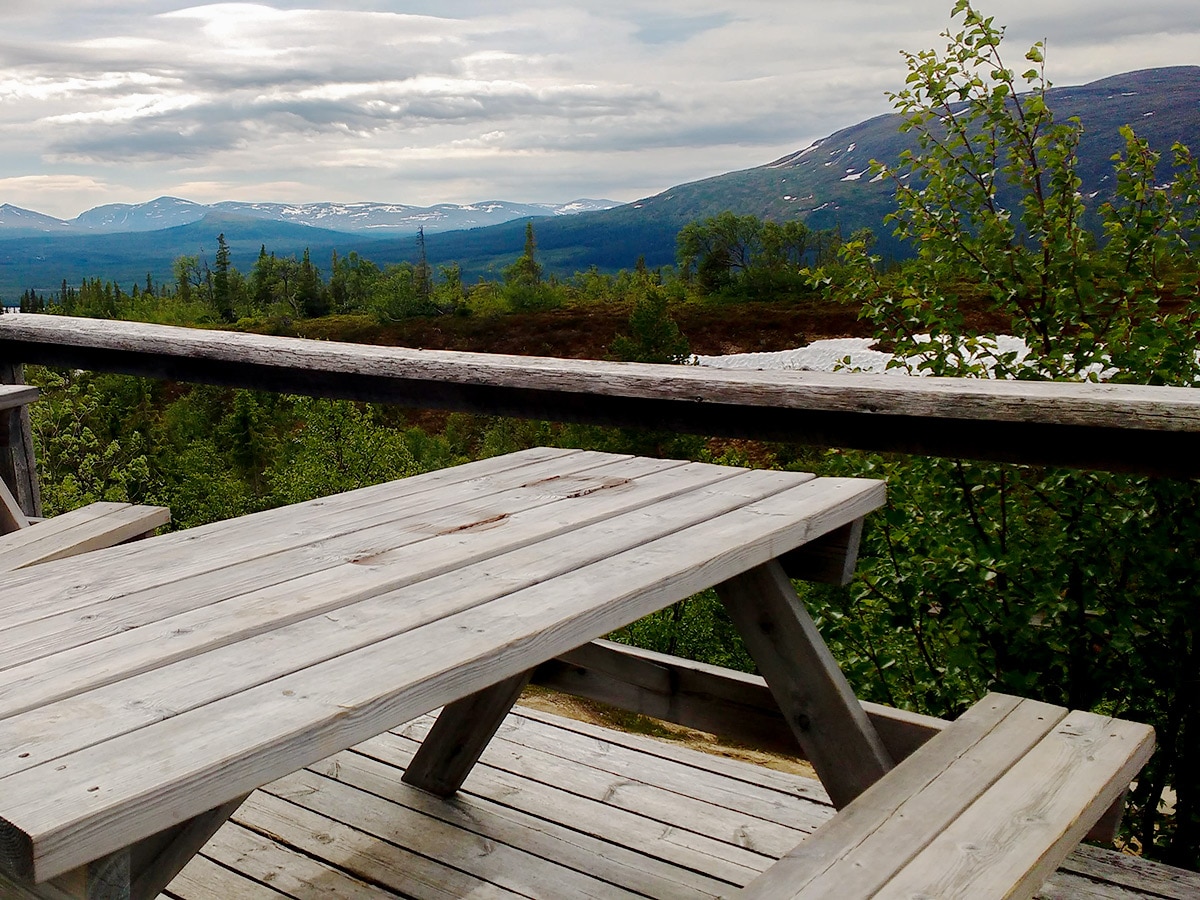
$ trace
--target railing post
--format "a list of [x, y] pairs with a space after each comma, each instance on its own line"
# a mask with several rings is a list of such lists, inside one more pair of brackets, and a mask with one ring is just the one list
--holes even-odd
[[[0, 476], [10, 488], [27, 517], [41, 517], [43, 513], [32, 435], [32, 431], [28, 407], [23, 405], [0, 414]], [[0, 362], [0, 384], [24, 384], [23, 366], [19, 363]]]

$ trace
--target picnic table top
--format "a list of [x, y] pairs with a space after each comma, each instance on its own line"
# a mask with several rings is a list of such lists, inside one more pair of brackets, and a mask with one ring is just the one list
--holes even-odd
[[0, 661], [0, 871], [39, 883], [119, 850], [420, 715], [487, 687], [856, 520], [884, 501], [883, 482], [539, 448], [172, 534], [1, 576]]

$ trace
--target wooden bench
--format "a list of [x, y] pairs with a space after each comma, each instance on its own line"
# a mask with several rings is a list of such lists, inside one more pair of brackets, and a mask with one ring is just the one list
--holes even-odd
[[1154, 750], [1154, 733], [1148, 726], [993, 692], [908, 757], [738, 895], [755, 900], [889, 898], [1030, 898], [1123, 793]]
[[[944, 765], [946, 791], [973, 774], [998, 787], [1014, 779], [1055, 803], [1077, 804], [1076, 788], [1086, 788], [1086, 813], [1123, 790], [1139, 754], [1095, 791], [1075, 780], [1028, 782], [1023, 773], [1041, 757], [1022, 745], [1009, 773], [993, 777], [956, 749], [976, 716], [963, 716], [893, 769], [895, 755], [851, 690], [784, 570], [842, 580], [853, 562], [862, 517], [885, 500], [882, 482], [538, 448], [93, 553], [84, 573], [62, 560], [0, 577], [0, 642], [7, 650], [0, 667], [0, 890], [17, 897], [152, 898], [251, 791], [438, 707], [444, 709], [405, 772], [406, 782], [444, 796], [457, 790], [534, 670], [557, 657], [598, 653], [595, 639], [710, 586], [716, 588], [786, 721], [845, 820], [860, 821], [854, 798], [910, 796], [936, 803], [940, 795], [911, 787], [905, 772], [933, 767], [944, 747], [964, 762]], [[803, 845], [755, 890], [765, 890], [803, 858]], [[1122, 744], [1089, 730], [1096, 755]], [[966, 814], [935, 830], [952, 840]], [[1079, 838], [1071, 832], [1047, 844], [1049, 854]], [[977, 745], [1006, 744], [1008, 725]]]
[[[18, 526], [7, 533], [0, 534], [0, 572], [6, 572], [120, 544], [153, 534], [156, 529], [170, 522], [170, 512], [168, 508], [113, 502], [97, 502], [36, 523], [29, 523], [18, 508], [8, 516]], [[0, 502], [6, 505], [11, 495], [0, 481]]]

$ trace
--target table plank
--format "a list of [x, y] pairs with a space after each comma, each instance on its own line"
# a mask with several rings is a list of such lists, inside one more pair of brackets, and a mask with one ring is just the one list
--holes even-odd
[[[382, 522], [393, 520], [415, 502], [437, 503], [439, 494], [455, 485], [476, 485], [484, 494], [492, 492], [494, 479], [508, 473], [521, 480], [523, 471], [531, 477], [562, 460], [567, 470], [582, 470], [625, 457], [591, 452], [537, 448], [373, 486], [159, 536], [147, 544], [118, 546], [95, 553], [86, 570], [67, 560], [48, 563], [37, 570], [0, 575], [0, 594], [5, 600], [6, 623], [22, 622], [73, 608], [64, 598], [102, 596], [113, 600], [140, 591], [227, 568], [241, 561], [252, 561], [293, 548], [311, 545], [363, 529], [364, 518], [379, 510]], [[248, 526], [262, 532], [256, 541], [247, 542], [244, 534]], [[190, 551], [197, 544], [205, 549], [201, 554]]]
[[[111, 561], [112, 550], [91, 556], [87, 568], [46, 564], [37, 572], [47, 577], [28, 579], [21, 573], [0, 577], [0, 596], [13, 596], [0, 631], [6, 650], [0, 670], [244, 594], [340, 566], [358, 566], [389, 551], [461, 531], [501, 515], [562, 499], [577, 491], [597, 487], [596, 479], [633, 477], [682, 464], [597, 454], [573, 465], [559, 459], [546, 466], [479, 478], [438, 492], [371, 504], [356, 514], [351, 510], [329, 534], [295, 537], [302, 530], [294, 524], [288, 528], [294, 547], [268, 547], [277, 524], [252, 515], [240, 520], [242, 527], [215, 544], [202, 535], [204, 554], [177, 547], [174, 533], [143, 543], [144, 555], [121, 553], [119, 572], [93, 574]], [[243, 549], [241, 560], [232, 546], [265, 548], [259, 555]], [[554, 477], [530, 479], [531, 472], [548, 472]], [[225, 558], [224, 565], [206, 559], [210, 555]]]
[[[139, 625], [140, 619], [117, 614], [105, 630], [115, 634], [51, 654], [42, 648], [48, 637], [42, 628], [0, 634], [9, 640], [8, 653], [36, 655], [30, 662], [0, 670], [0, 719], [121, 680], [334, 612], [339, 608], [523, 548], [536, 541], [558, 537], [607, 517], [661, 503], [683, 493], [727, 481], [742, 470], [624, 459], [593, 469], [600, 484], [613, 475], [629, 481], [617, 489], [588, 493], [586, 506], [567, 495], [509, 496], [508, 517], [486, 529], [452, 529], [409, 545], [395, 539], [396, 549], [361, 560], [355, 558], [310, 575], [286, 579], [259, 590], [231, 596], [180, 614]], [[150, 610], [169, 607], [192, 587], [174, 585], [168, 595], [148, 595], [144, 601]], [[72, 616], [57, 624], [69, 628]]]
[[[14, 775], [0, 782], [7, 818], [30, 837], [27, 863], [39, 878], [47, 878], [153, 830], [163, 821], [206, 809], [419, 714], [492, 683], [774, 557], [822, 533], [853, 521], [883, 502], [883, 484], [850, 479], [820, 479], [754, 499], [728, 512], [632, 549], [350, 653]], [[750, 473], [736, 479], [768, 481], [783, 473]]]
[[[398, 558], [394, 574], [407, 586], [390, 590], [380, 562], [356, 570], [367, 589], [346, 582], [351, 572], [317, 585], [313, 591], [320, 600], [336, 589], [345, 598], [337, 608], [241, 639], [34, 709], [27, 696], [16, 699], [30, 711], [0, 720], [0, 791], [6, 784], [3, 777], [58, 758], [62, 755], [313, 666], [455, 614], [464, 614], [499, 597], [632, 549], [675, 528], [698, 523], [744, 504], [750, 498], [768, 496], [792, 480], [769, 473], [720, 469], [697, 465], [690, 469], [695, 490], [657, 502], [649, 513], [639, 501], [621, 515], [588, 518], [585, 507], [612, 512], [618, 498], [633, 498], [635, 491], [588, 494], [584, 508], [573, 504], [563, 512], [567, 524], [593, 519], [582, 528], [559, 528], [553, 537], [535, 543], [525, 537], [543, 535], [557, 524], [540, 509], [535, 516], [512, 516], [487, 531], [456, 532], [439, 553]], [[287, 606], [307, 603], [307, 592], [293, 580], [274, 591], [274, 600]], [[479, 548], [497, 545], [506, 553], [479, 553]], [[424, 566], [429, 578], [409, 572], [412, 566]]]

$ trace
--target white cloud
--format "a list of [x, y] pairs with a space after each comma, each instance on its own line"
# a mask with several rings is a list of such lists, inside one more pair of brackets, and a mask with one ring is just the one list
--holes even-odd
[[[0, 189], [17, 177], [69, 171], [76, 184], [21, 203], [64, 216], [112, 199], [110, 184], [119, 181], [136, 201], [162, 193], [240, 196], [259, 188], [282, 200], [369, 199], [419, 203], [483, 199], [564, 200], [583, 195], [632, 200], [683, 181], [766, 162], [839, 128], [889, 109], [883, 93], [903, 85], [901, 50], [940, 46], [938, 32], [949, 26], [949, 0], [860, 0], [835, 4], [804, 0], [661, 0], [650, 12], [642, 1], [529, 0], [510, 6], [467, 0], [298, 0], [183, 5], [167, 0], [42, 0], [6, 4], [6, 30], [0, 38]], [[1131, 11], [1125, 0], [1011, 0], [996, 14], [1009, 23], [1010, 56], [1017, 62], [1033, 39], [1048, 39], [1050, 76], [1057, 84], [1072, 84], [1135, 68], [1200, 62], [1200, 5], [1191, 0], [1147, 0]]]

